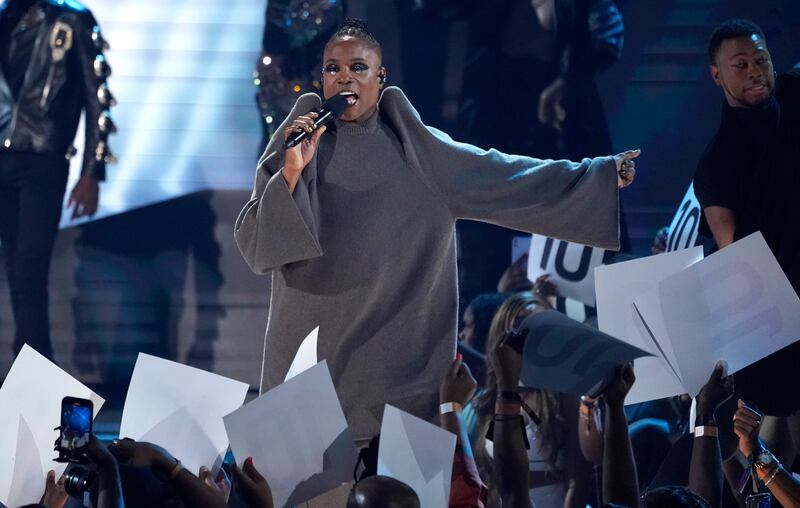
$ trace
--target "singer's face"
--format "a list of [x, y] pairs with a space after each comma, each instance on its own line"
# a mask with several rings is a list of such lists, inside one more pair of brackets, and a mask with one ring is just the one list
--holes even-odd
[[381, 88], [380, 74], [382, 69], [380, 55], [376, 49], [365, 41], [355, 37], [350, 37], [343, 39], [335, 40], [326, 47], [323, 57], [323, 92], [325, 99], [344, 93], [349, 94], [348, 100], [349, 106], [339, 119], [346, 121], [363, 121], [370, 117], [376, 110]]

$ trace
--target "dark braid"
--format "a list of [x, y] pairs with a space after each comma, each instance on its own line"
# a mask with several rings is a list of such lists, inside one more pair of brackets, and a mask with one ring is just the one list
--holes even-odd
[[342, 25], [331, 37], [327, 43], [326, 47], [336, 40], [352, 37], [358, 38], [366, 42], [375, 47], [379, 54], [381, 53], [381, 45], [370, 32], [365, 21], [359, 19], [347, 18]]

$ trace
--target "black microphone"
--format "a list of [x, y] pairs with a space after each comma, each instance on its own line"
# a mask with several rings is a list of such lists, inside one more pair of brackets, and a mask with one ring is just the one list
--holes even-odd
[[287, 139], [284, 144], [284, 149], [292, 148], [303, 141], [321, 126], [326, 124], [337, 118], [347, 109], [348, 105], [346, 96], [342, 95], [335, 95], [327, 100], [322, 106], [318, 112], [318, 116], [314, 121], [311, 133], [305, 130], [298, 132], [292, 133]]

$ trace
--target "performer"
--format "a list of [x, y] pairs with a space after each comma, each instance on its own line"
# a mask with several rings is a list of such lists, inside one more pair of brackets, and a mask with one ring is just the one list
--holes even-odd
[[72, 218], [93, 215], [98, 207], [99, 183], [105, 177], [105, 164], [115, 159], [107, 147], [107, 136], [116, 130], [108, 111], [115, 102], [104, 81], [111, 71], [103, 56], [105, 43], [93, 15], [76, 1], [36, 0], [9, 0], [0, 6], [0, 169], [0, 240], [4, 252], [16, 328], [14, 346], [16, 352], [27, 342], [45, 356], [52, 358], [49, 330], [47, 284], [51, 254], [60, 219], [70, 160], [75, 151], [72, 145], [82, 110], [86, 115], [85, 146], [81, 176], [70, 195], [69, 206], [73, 207]]
[[[708, 44], [712, 80], [722, 89], [725, 98], [720, 127], [700, 160], [694, 179], [694, 189], [703, 210], [704, 220], [701, 231], [712, 232], [719, 248], [723, 248], [735, 241], [757, 231], [761, 232], [795, 290], [800, 290], [800, 230], [795, 219], [800, 213], [798, 161], [800, 157], [800, 72], [796, 69], [777, 78], [762, 30], [751, 21], [736, 19], [725, 22], [715, 29]], [[772, 387], [794, 385], [794, 370], [800, 355], [800, 341], [776, 353], [736, 374], [736, 387], [744, 399], [753, 401], [767, 414], [784, 416], [800, 409], [800, 397]]]
[[[262, 391], [281, 384], [302, 340], [319, 325], [318, 359], [326, 359], [355, 439], [376, 435], [386, 402], [428, 420], [437, 414], [438, 384], [456, 351], [457, 297], [454, 223], [459, 218], [479, 220], [611, 249], [619, 248], [618, 189], [633, 181], [636, 151], [574, 163], [513, 156], [456, 142], [442, 132], [425, 126], [401, 90], [392, 86], [382, 91], [388, 73], [381, 63], [381, 48], [363, 22], [349, 20], [329, 41], [323, 57], [323, 92], [326, 99], [338, 94], [347, 95], [349, 106], [333, 126], [316, 130], [311, 138], [295, 148], [283, 151], [283, 137], [306, 128], [309, 132], [321, 100], [315, 94], [302, 95], [283, 126], [283, 134], [272, 139], [257, 169], [254, 193], [236, 221], [235, 238], [247, 263], [255, 273], [272, 273], [271, 306], [265, 341]], [[508, 111], [509, 118], [524, 116], [524, 112]], [[515, 129], [514, 121], [499, 128]]]

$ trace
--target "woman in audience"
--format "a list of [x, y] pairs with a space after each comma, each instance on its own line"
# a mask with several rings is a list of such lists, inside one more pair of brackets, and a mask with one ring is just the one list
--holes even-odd
[[[529, 424], [526, 431], [530, 447], [528, 454], [530, 485], [530, 495], [537, 508], [560, 507], [584, 507], [590, 499], [591, 481], [591, 467], [582, 456], [578, 439], [577, 425], [578, 396], [544, 390], [523, 388], [519, 391], [523, 401], [540, 420], [540, 425]], [[465, 411], [465, 419], [472, 427], [472, 436], [476, 458], [482, 479], [494, 478], [493, 443], [486, 438], [494, 413], [495, 401], [502, 390], [498, 386], [498, 378], [492, 363], [488, 361], [485, 388], [473, 401], [470, 408]], [[498, 347], [508, 331], [513, 329], [539, 308], [533, 293], [525, 292], [511, 296], [500, 308], [492, 322], [486, 346], [488, 356]], [[499, 496], [496, 485], [490, 485], [489, 506], [499, 506]]]
[[485, 353], [485, 345], [492, 321], [497, 311], [509, 295], [502, 293], [485, 293], [478, 296], [472, 300], [463, 312], [462, 327], [458, 335], [459, 342], [471, 347], [481, 353]]

